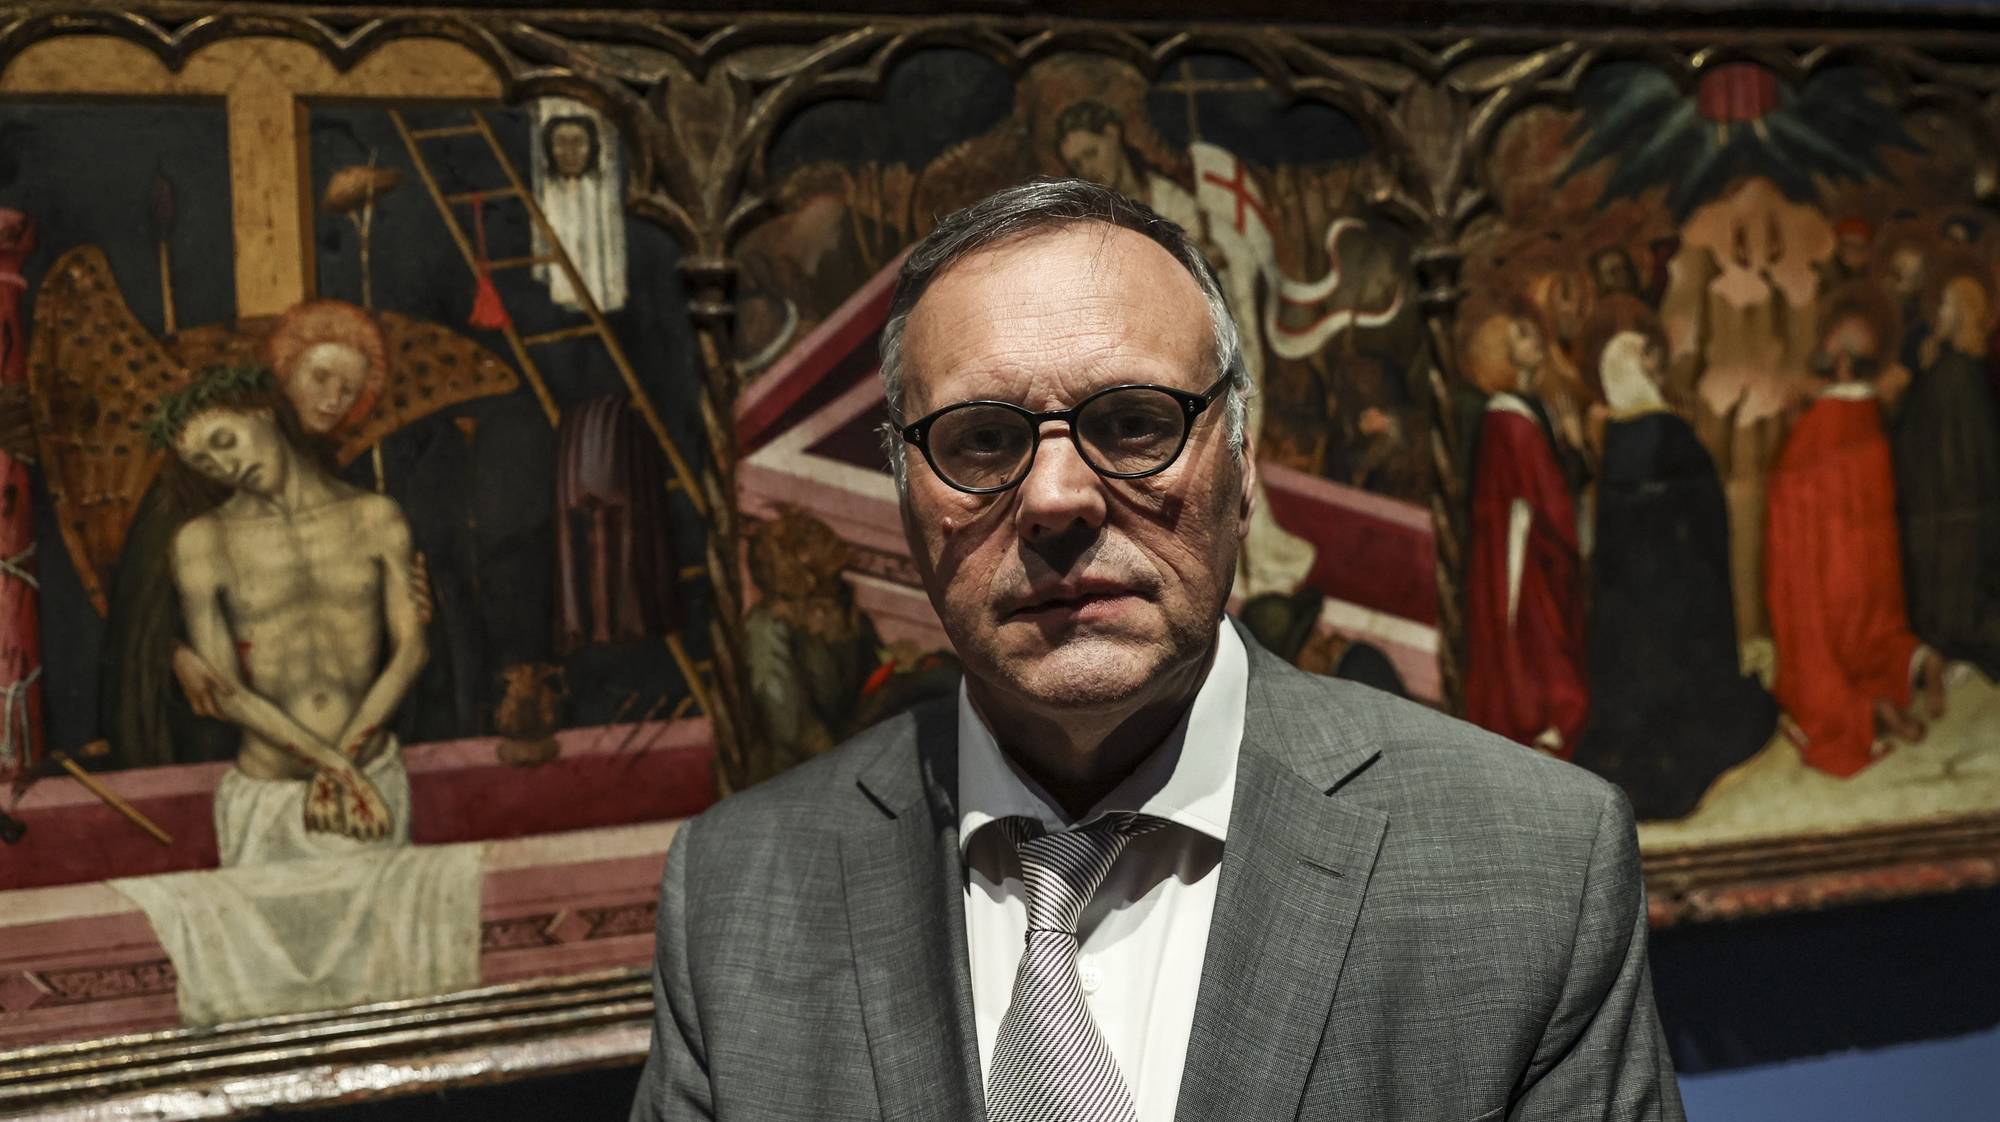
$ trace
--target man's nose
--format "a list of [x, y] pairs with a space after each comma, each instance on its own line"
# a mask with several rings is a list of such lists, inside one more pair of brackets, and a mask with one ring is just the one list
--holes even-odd
[[1105, 481], [1084, 461], [1066, 429], [1044, 430], [1030, 471], [1018, 486], [1018, 501], [1015, 516], [1017, 531], [1023, 539], [1033, 544], [1083, 528], [1094, 529], [1103, 523], [1106, 513]]

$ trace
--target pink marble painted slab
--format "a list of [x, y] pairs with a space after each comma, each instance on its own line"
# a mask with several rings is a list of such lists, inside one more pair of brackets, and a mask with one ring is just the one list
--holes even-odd
[[[411, 779], [413, 839], [418, 845], [487, 840], [685, 817], [703, 810], [714, 799], [713, 752], [707, 719], [576, 728], [558, 733], [558, 758], [533, 768], [517, 768], [498, 761], [496, 738], [477, 738], [408, 746], [403, 751]], [[0, 847], [0, 891], [213, 867], [219, 862], [212, 820], [212, 793], [228, 762], [108, 772], [97, 780], [166, 830], [175, 841], [162, 846], [68, 776], [35, 784], [12, 810], [29, 828], [19, 843]]]

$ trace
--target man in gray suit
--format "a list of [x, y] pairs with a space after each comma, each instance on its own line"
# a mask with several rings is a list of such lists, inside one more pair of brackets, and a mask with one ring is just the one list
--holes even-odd
[[1423, 708], [1356, 685], [1305, 675], [1246, 641], [1223, 613], [1255, 490], [1237, 335], [1212, 274], [1183, 231], [1111, 190], [1060, 180], [1010, 189], [945, 219], [906, 259], [882, 344], [892, 455], [912, 557], [966, 671], [958, 698], [900, 716], [684, 825], [671, 844], [658, 919], [655, 1032], [634, 1119], [1200, 1120], [1680, 1120], [1682, 1113], [1649, 987], [1644, 900], [1631, 811], [1614, 788], [1586, 773]]

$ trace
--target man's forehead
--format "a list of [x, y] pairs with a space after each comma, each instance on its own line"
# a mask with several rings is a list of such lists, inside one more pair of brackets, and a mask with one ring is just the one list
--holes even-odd
[[1213, 336], [1208, 305], [1191, 274], [1165, 249], [1141, 233], [1101, 223], [1079, 223], [1014, 239], [970, 253], [944, 270], [920, 298], [910, 317], [906, 348], [915, 377], [931, 385], [963, 382], [1002, 387], [1059, 368], [1068, 380], [1088, 377], [1092, 367], [1154, 366], [1164, 373], [1210, 361]]

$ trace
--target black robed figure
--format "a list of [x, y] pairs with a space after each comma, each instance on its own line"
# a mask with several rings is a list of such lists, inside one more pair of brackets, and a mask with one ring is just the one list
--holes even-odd
[[1769, 741], [1777, 720], [1777, 703], [1755, 678], [1740, 673], [1729, 571], [1728, 519], [1717, 468], [1688, 423], [1666, 408], [1647, 369], [1658, 365], [1658, 345], [1636, 330], [1615, 336], [1603, 349], [1604, 392], [1612, 407], [1598, 482], [1597, 544], [1592, 563], [1588, 663], [1593, 693], [1592, 719], [1573, 760], [1619, 783], [1642, 820], [1684, 817], [1718, 775], [1754, 754]]

